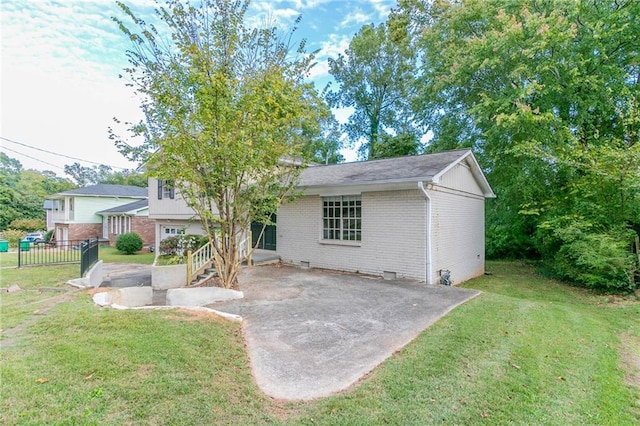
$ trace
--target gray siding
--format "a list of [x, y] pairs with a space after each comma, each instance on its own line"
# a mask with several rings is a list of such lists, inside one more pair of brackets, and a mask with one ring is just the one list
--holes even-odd
[[277, 252], [284, 262], [298, 265], [302, 262], [308, 262], [311, 267], [325, 268], [370, 274], [381, 275], [386, 271], [396, 272], [397, 276], [424, 280], [426, 267], [425, 254], [426, 250], [425, 227], [426, 202], [418, 190], [405, 190], [401, 191], [371, 192], [362, 193], [362, 241], [357, 243], [326, 242], [321, 239], [322, 223], [322, 196], [306, 196], [280, 207], [277, 219]]

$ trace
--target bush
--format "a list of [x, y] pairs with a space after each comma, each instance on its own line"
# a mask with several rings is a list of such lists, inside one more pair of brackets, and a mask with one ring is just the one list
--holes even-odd
[[9, 228], [23, 231], [28, 232], [42, 230], [40, 229], [45, 229], [46, 225], [44, 220], [40, 219], [16, 219], [9, 224]]
[[143, 246], [143, 242], [140, 236], [136, 233], [124, 233], [119, 236], [116, 241], [116, 249], [125, 254], [133, 254], [136, 252], [141, 250]]
[[1, 232], [1, 238], [9, 242], [9, 245], [13, 247], [17, 247], [20, 240], [22, 240], [25, 236], [25, 232], [21, 230], [13, 229], [7, 229]]
[[637, 270], [637, 266], [632, 249], [634, 233], [628, 230], [612, 229], [608, 230], [596, 229], [590, 224], [583, 221], [576, 221], [572, 223], [565, 223], [552, 229], [545, 242], [548, 256], [548, 264], [555, 275], [561, 279], [571, 281], [589, 288], [610, 291], [632, 291], [636, 286], [634, 275]]
[[205, 236], [193, 234], [187, 235], [179, 235], [166, 238], [159, 243], [159, 254], [173, 256], [184, 256], [188, 250], [194, 251], [203, 246], [208, 242], [208, 238]]
[[50, 242], [53, 236], [54, 232], [54, 230], [52, 229], [48, 231], [47, 231], [45, 235], [44, 234], [44, 239], [46, 242]]

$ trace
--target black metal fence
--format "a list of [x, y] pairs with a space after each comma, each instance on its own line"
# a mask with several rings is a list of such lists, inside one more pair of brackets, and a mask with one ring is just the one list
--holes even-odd
[[83, 277], [86, 271], [94, 265], [98, 261], [99, 257], [99, 240], [97, 237], [96, 239], [88, 240], [86, 242], [81, 248], [81, 277]]
[[42, 242], [38, 243], [23, 241], [19, 242], [18, 257], [18, 267], [54, 264], [76, 263], [80, 263], [81, 267], [81, 277], [98, 260], [99, 254], [99, 240], [96, 238], [85, 240], [66, 240], [49, 243]]

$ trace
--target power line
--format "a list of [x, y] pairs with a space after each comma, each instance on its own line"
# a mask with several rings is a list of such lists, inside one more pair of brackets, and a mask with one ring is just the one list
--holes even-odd
[[18, 154], [31, 159], [48, 165], [59, 169], [64, 171], [65, 170], [61, 167], [56, 165], [36, 158], [20, 152], [11, 149], [4, 146], [3, 145], [2, 149], [5, 150]]
[[[86, 160], [50, 151], [29, 145], [9, 139], [5, 137], [0, 136], [0, 139], [22, 146], [39, 151], [50, 154], [74, 160], [92, 164], [100, 166], [104, 164], [102, 163], [95, 162], [88, 160]], [[128, 170], [127, 168], [115, 166], [110, 166], [108, 167], [124, 170]], [[51, 165], [50, 163], [47, 163], [41, 160], [38, 160], [32, 157], [26, 156], [29, 158]], [[20, 155], [25, 155], [24, 153]]]

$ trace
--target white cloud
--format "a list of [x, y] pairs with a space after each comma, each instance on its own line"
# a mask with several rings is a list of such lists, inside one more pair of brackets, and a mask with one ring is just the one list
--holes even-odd
[[340, 28], [345, 28], [353, 24], [357, 24], [360, 25], [372, 22], [373, 20], [373, 15], [365, 13], [360, 9], [356, 9], [355, 11], [351, 13], [344, 17], [344, 18], [340, 23]]
[[[125, 50], [126, 41], [109, 17], [118, 12], [114, 2], [98, 1], [66, 1], [62, 3], [42, 2], [3, 2], [2, 21], [2, 103], [1, 136], [35, 147], [117, 167], [135, 167], [118, 153], [107, 133], [114, 116], [132, 120], [141, 118], [130, 90], [116, 77], [126, 63]], [[50, 156], [38, 151], [30, 151], [25, 147], [11, 147], [7, 143], [7, 147], [61, 167], [74, 161], [57, 156]], [[52, 169], [27, 157], [10, 154], [28, 168]], [[135, 3], [147, 5], [148, 1]], [[62, 174], [59, 168], [55, 173]]]
[[387, 0], [369, 0], [369, 2], [378, 15], [379, 20], [386, 20], [392, 8], [396, 7], [396, 2]]
[[275, 26], [281, 29], [289, 29], [296, 18], [302, 14], [298, 10], [291, 8], [274, 8], [272, 2], [266, 1], [258, 1], [250, 4], [251, 11], [247, 15], [245, 21], [249, 27], [260, 27]]
[[329, 34], [326, 40], [320, 43], [320, 48], [316, 55], [316, 65], [311, 69], [310, 76], [312, 80], [324, 79], [329, 75], [328, 58], [336, 59], [339, 54], [344, 54], [347, 49], [348, 49], [350, 41], [350, 36], [339, 34]]

